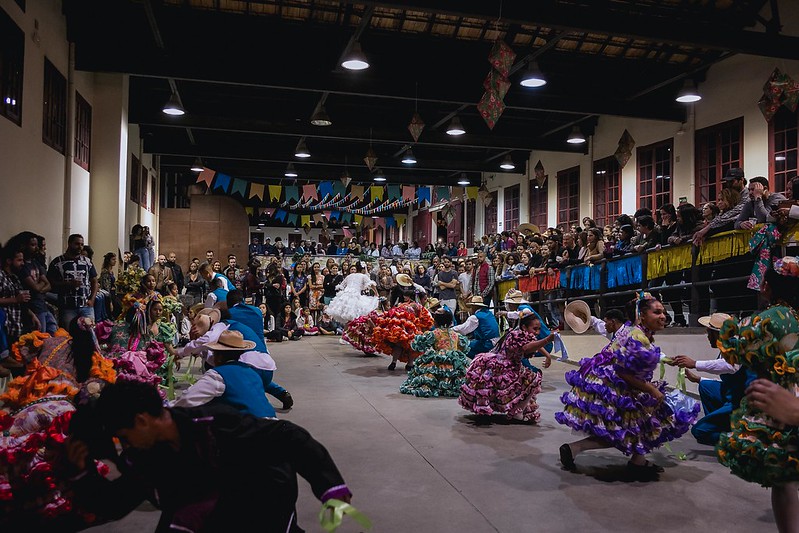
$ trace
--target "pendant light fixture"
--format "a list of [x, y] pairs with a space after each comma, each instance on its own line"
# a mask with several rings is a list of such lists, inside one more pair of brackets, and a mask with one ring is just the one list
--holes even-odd
[[284, 173], [284, 177], [294, 178], [298, 176], [298, 174], [295, 169], [293, 163], [289, 163]]
[[342, 61], [341, 66], [349, 70], [355, 70], [357, 71], [366, 69], [370, 66], [366, 57], [361, 48], [359, 41], [354, 41], [351, 46], [349, 52], [347, 53]]
[[201, 172], [204, 170], [204, 166], [202, 161], [201, 158], [197, 157], [191, 167], [191, 171], [196, 172]]
[[566, 142], [570, 144], [581, 144], [586, 142], [586, 139], [579, 127], [575, 125], [572, 130], [568, 137]]
[[405, 152], [405, 153], [401, 161], [402, 163], [407, 164], [416, 164], [417, 160], [414, 155], [411, 148], [408, 148]]
[[319, 126], [324, 127], [332, 125], [332, 121], [326, 112], [324, 106], [320, 106], [320, 107], [317, 111], [313, 116], [311, 120], [311, 124], [315, 126]]
[[185, 111], [179, 100], [178, 96], [174, 93], [172, 93], [169, 99], [162, 109], [162, 112], [168, 115], [173, 116], [181, 116], [185, 114]]
[[678, 93], [675, 99], [677, 102], [684, 103], [691, 103], [696, 102], [702, 99], [702, 96], [700, 95], [694, 82], [690, 80], [685, 80], [682, 89]]
[[376, 182], [385, 182], [387, 178], [386, 177], [381, 169], [379, 168], [380, 167], [376, 168], [375, 173], [373, 179]]
[[516, 168], [510, 154], [506, 154], [506, 155], [503, 159], [499, 167], [505, 170], [512, 170]]
[[546, 85], [547, 81], [543, 74], [538, 67], [537, 63], [534, 61], [530, 61], [520, 80], [520, 85], [532, 88], [541, 87]]
[[461, 175], [457, 183], [458, 185], [462, 186], [466, 186], [470, 185], [470, 182], [465, 173], [461, 173]]
[[447, 134], [453, 136], [459, 136], [465, 134], [466, 132], [458, 116], [456, 114], [452, 119], [446, 131]]
[[296, 148], [294, 153], [295, 157], [303, 159], [312, 157], [306, 145], [305, 139], [301, 138]]

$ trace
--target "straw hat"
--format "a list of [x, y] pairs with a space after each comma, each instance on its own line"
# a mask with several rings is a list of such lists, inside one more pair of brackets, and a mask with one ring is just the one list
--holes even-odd
[[509, 303], [518, 304], [529, 303], [524, 297], [523, 293], [516, 289], [509, 289], [503, 301]]
[[440, 301], [439, 299], [434, 297], [430, 297], [427, 301], [427, 308], [431, 310], [436, 308], [436, 307], [440, 305]]
[[215, 308], [204, 308], [197, 312], [192, 325], [195, 326], [201, 336], [209, 331], [213, 325], [221, 321], [221, 314], [219, 310]]
[[591, 313], [590, 308], [586, 302], [581, 300], [575, 300], [568, 303], [564, 310], [564, 320], [575, 333], [581, 334], [588, 330], [591, 325]]
[[217, 308], [204, 308], [198, 311], [197, 314], [199, 316], [205, 315], [211, 318], [212, 325], [217, 323], [221, 321], [221, 311]]
[[519, 232], [528, 233], [540, 233], [540, 229], [537, 225], [530, 223], [523, 223], [518, 226], [517, 229]]
[[467, 306], [472, 307], [488, 307], [484, 302], [482, 297], [478, 295], [475, 295], [470, 298], [466, 303]]
[[255, 347], [256, 343], [252, 341], [248, 341], [244, 339], [242, 333], [238, 331], [224, 330], [217, 341], [205, 344], [206, 347], [214, 351], [251, 350]]
[[726, 320], [734, 318], [730, 315], [725, 313], [714, 313], [709, 316], [704, 316], [697, 319], [699, 323], [706, 328], [714, 330], [719, 331]]
[[409, 275], [404, 273], [399, 273], [395, 278], [398, 284], [402, 286], [409, 287], [413, 286], [413, 280]]

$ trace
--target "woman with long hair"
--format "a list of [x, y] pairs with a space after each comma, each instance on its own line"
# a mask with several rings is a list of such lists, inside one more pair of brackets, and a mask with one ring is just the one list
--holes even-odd
[[311, 267], [311, 271], [308, 277], [308, 304], [307, 306], [311, 312], [315, 321], [318, 321], [321, 309], [323, 305], [324, 289], [324, 276], [321, 271], [321, 264], [318, 262], [314, 262]]
[[661, 302], [648, 293], [642, 293], [627, 305], [628, 323], [617, 332], [612, 342], [593, 358], [582, 359], [580, 369], [567, 372], [566, 380], [573, 388], [560, 398], [566, 408], [554, 415], [557, 421], [574, 429], [588, 434], [587, 438], [560, 446], [560, 460], [564, 468], [572, 471], [576, 470], [574, 459], [578, 454], [590, 450], [614, 447], [632, 458], [627, 463], [631, 476], [638, 480], [655, 480], [664, 469], [646, 460], [646, 454], [665, 443], [678, 438], [688, 431], [700, 412], [698, 403], [685, 410], [672, 408], [666, 402], [666, 382], [651, 380], [660, 360], [660, 349], [654, 343], [654, 335], [666, 326], [666, 313]]

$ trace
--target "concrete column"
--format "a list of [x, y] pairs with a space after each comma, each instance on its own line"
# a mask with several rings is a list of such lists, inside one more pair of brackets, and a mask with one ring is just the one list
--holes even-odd
[[128, 79], [126, 75], [112, 74], [95, 74], [95, 96], [93, 104], [92, 154], [89, 202], [89, 235], [87, 239], [99, 255], [109, 251], [125, 250], [128, 230], [125, 226], [125, 210], [128, 191], [128, 91]]

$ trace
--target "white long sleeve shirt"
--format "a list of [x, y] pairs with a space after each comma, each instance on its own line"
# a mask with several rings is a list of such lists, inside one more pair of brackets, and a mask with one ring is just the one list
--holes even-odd
[[213, 364], [213, 354], [205, 345], [209, 343], [218, 341], [219, 337], [223, 331], [227, 330], [229, 326], [222, 322], [212, 325], [212, 327], [205, 334], [198, 338], [187, 343], [179, 352], [180, 357], [196, 355], [203, 355], [209, 364]]
[[[695, 366], [697, 371], [699, 371], [715, 375], [730, 374], [737, 372], [741, 365], [732, 365], [719, 356], [717, 359], [709, 360], [697, 360]], [[700, 379], [710, 379], [704, 377]]]
[[613, 340], [612, 339], [615, 334], [607, 332], [605, 322], [597, 317], [591, 316], [591, 327], [599, 334], [605, 337], [609, 340]]
[[[478, 318], [474, 315], [470, 315], [464, 322], [453, 327], [452, 330], [464, 336], [469, 334], [473, 332], [478, 328], [479, 322]], [[494, 344], [499, 340], [499, 336], [491, 339]]]

